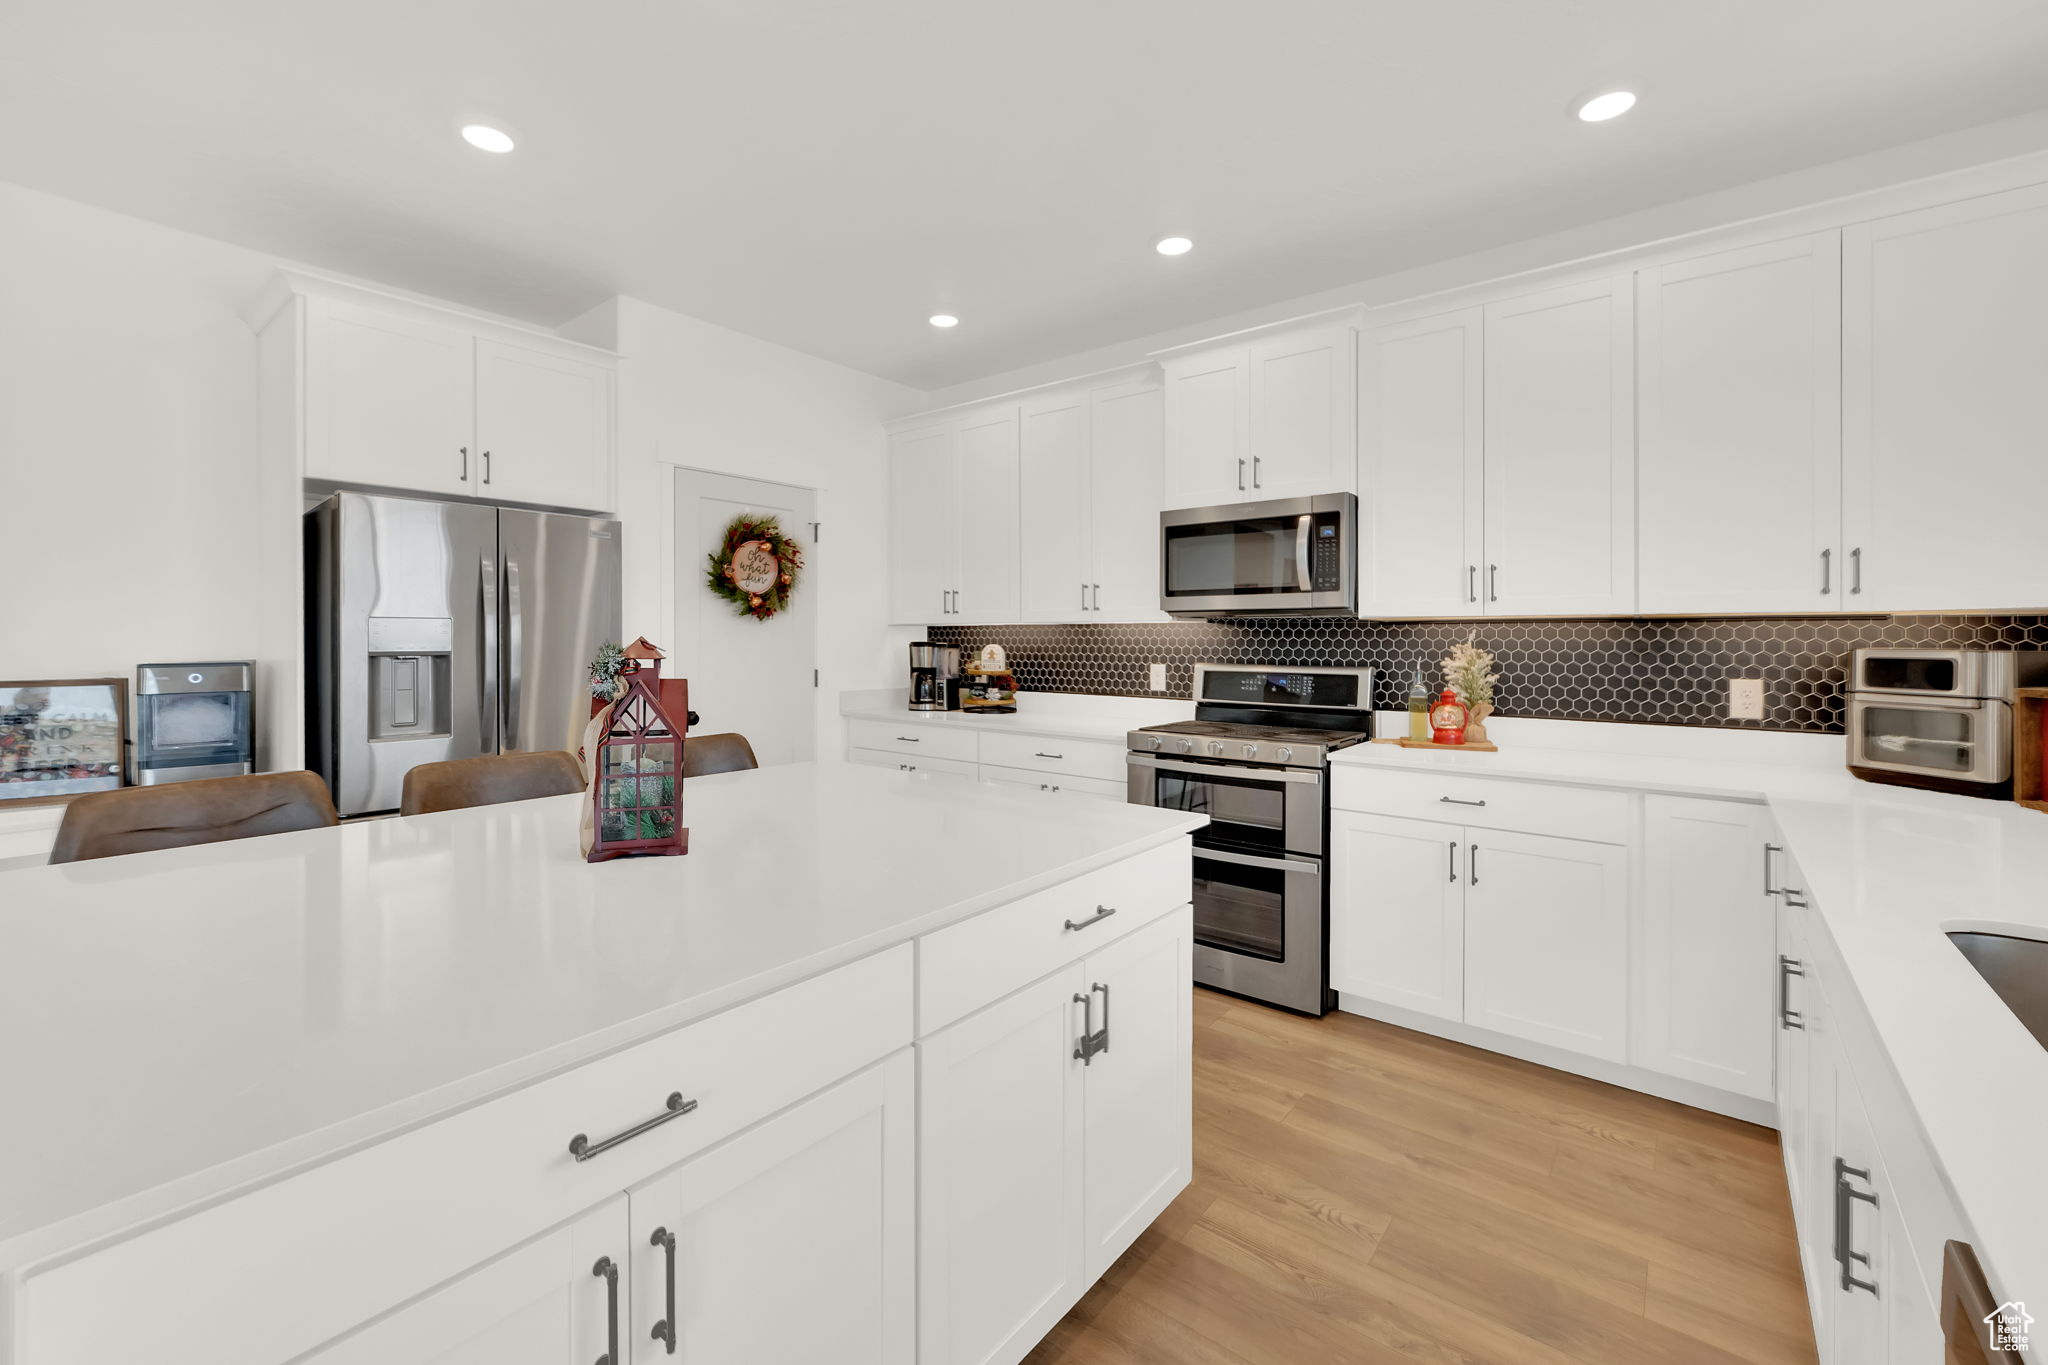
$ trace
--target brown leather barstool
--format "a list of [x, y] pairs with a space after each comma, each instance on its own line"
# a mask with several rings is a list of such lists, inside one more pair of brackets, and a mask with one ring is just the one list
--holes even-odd
[[325, 784], [312, 772], [298, 771], [204, 779], [158, 786], [126, 788], [81, 796], [67, 806], [48, 861], [56, 864], [337, 825], [338, 818]]
[[684, 778], [758, 768], [758, 761], [748, 741], [741, 734], [730, 732], [687, 737], [684, 750]]
[[402, 790], [400, 813], [407, 816], [580, 792], [587, 788], [576, 757], [564, 750], [516, 753], [422, 764], [407, 771]]

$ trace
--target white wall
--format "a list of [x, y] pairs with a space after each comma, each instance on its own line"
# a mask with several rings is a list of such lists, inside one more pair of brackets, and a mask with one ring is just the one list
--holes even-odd
[[928, 394], [631, 298], [615, 298], [561, 329], [565, 334], [622, 352], [619, 386], [619, 489], [625, 556], [624, 633], [666, 642], [676, 620], [675, 468], [687, 467], [815, 488], [823, 532], [808, 552], [803, 590], [813, 597], [821, 684], [815, 694], [818, 754], [836, 757], [845, 749], [836, 698], [841, 690], [901, 686], [912, 629], [889, 627], [886, 608], [887, 463], [883, 421], [930, 405]]
[[270, 257], [0, 182], [0, 582], [0, 679], [132, 675], [138, 662], [246, 658], [255, 656], [257, 389], [256, 340], [240, 315], [276, 264]]

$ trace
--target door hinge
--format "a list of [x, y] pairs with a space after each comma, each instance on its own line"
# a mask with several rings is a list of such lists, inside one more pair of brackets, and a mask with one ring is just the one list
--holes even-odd
[[814, 669], [813, 687], [816, 688], [820, 686], [820, 670], [815, 668]]
[[821, 522], [815, 521], [809, 522], [812, 532], [812, 537], [814, 545], [819, 542], [821, 535]]

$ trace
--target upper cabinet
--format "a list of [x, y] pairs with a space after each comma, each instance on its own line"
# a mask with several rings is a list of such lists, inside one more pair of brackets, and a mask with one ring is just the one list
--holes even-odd
[[283, 301], [264, 304], [259, 329], [266, 335], [267, 361], [290, 371], [275, 388], [302, 395], [303, 477], [331, 483], [584, 510], [613, 508], [614, 357], [587, 346], [342, 285], [287, 274], [282, 279]]
[[1489, 305], [1485, 308], [1485, 562], [1479, 573], [1479, 591], [1489, 615], [1614, 615], [1634, 612], [1634, 466], [1633, 299], [1629, 277], [1616, 276]]
[[890, 435], [889, 601], [891, 621], [900, 624], [997, 624], [1019, 618], [1020, 549], [1018, 523], [1019, 407], [1000, 405], [924, 425], [897, 430]]
[[1839, 606], [1862, 611], [2038, 610], [2048, 606], [2048, 558], [2040, 554], [2040, 509], [2048, 499], [2048, 244], [2048, 186], [2033, 186], [1849, 227], [1843, 232], [1843, 456], [1847, 594]]
[[1638, 274], [1640, 609], [1647, 613], [1808, 612], [1847, 608], [1849, 568], [1840, 541], [1841, 487], [1840, 236], [1829, 232], [1667, 265]]
[[1035, 622], [1155, 621], [1166, 619], [1159, 610], [1158, 514], [1162, 504], [1162, 392], [1150, 376], [1105, 386], [1078, 386], [1035, 396], [1022, 406], [1020, 465], [1023, 621]]
[[1174, 356], [1165, 361], [1167, 506], [1209, 506], [1355, 490], [1356, 484], [1356, 327], [1349, 321], [1274, 332], [1246, 342]]

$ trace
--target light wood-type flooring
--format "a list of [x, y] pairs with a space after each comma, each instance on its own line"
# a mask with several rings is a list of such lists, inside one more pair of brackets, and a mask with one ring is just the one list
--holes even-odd
[[1434, 1362], [1438, 1365], [1653, 1365], [1658, 1362], [1764, 1365], [1815, 1361], [1778, 1141], [1772, 1131], [1350, 1015], [1306, 1019], [1195, 990], [1195, 1175], [1191, 1186], [1029, 1357], [1025, 1365], [1315, 1365]]

